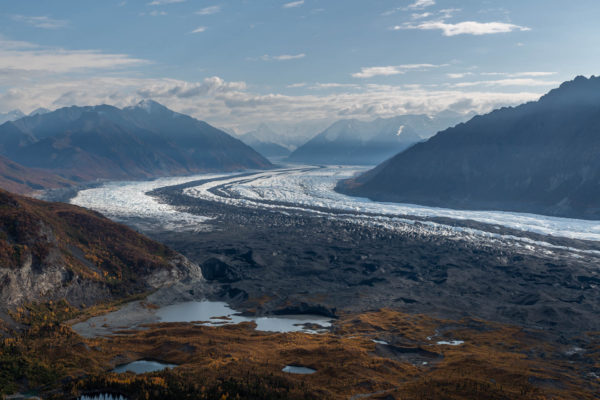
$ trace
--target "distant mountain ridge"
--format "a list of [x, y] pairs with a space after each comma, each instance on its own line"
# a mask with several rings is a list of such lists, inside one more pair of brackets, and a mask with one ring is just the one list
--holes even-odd
[[600, 219], [600, 114], [600, 77], [585, 78], [580, 76], [549, 92], [538, 100], [515, 107], [499, 109], [439, 133], [427, 141], [416, 145], [359, 177], [338, 183], [337, 191], [384, 201], [395, 201], [454, 208], [488, 209], [527, 212], [558, 216], [592, 219]]
[[16, 120], [25, 116], [25, 114], [19, 110], [14, 110], [4, 113], [0, 113], [0, 124], [2, 124], [8, 121], [12, 121]]
[[239, 136], [239, 139], [253, 148], [266, 157], [283, 157], [289, 155], [291, 152], [289, 148], [275, 141], [278, 136], [278, 134], [265, 124], [261, 124], [254, 130]]
[[460, 121], [462, 116], [453, 114], [443, 117], [432, 117], [425, 115], [406, 115], [389, 118], [381, 118], [371, 121], [363, 121], [352, 119], [338, 121], [297, 149], [289, 156], [289, 160], [295, 162], [334, 164], [376, 164], [431, 136], [436, 132]]
[[207, 171], [271, 168], [270, 162], [247, 145], [207, 123], [173, 111], [151, 100], [145, 100], [134, 106], [121, 109], [107, 105], [80, 107], [76, 106], [63, 108], [50, 112], [39, 110], [33, 115], [0, 125], [0, 154], [26, 167], [43, 169], [75, 181], [87, 181], [97, 179], [136, 179], [178, 174], [182, 175]]

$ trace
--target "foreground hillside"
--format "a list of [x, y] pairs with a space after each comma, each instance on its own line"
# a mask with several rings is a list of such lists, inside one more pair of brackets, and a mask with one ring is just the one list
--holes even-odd
[[600, 159], [597, 155], [600, 149], [600, 77], [578, 77], [543, 96], [538, 102], [532, 102], [513, 108], [503, 108], [441, 132], [426, 142], [418, 144], [359, 177], [340, 183], [337, 189], [343, 193], [371, 198], [375, 200], [405, 202], [453, 208], [490, 209], [530, 212], [549, 215], [593, 219], [600, 219]]
[[2, 318], [3, 312], [28, 304], [43, 301], [67, 300], [73, 306], [87, 306], [136, 294], [189, 277], [201, 278], [199, 268], [174, 251], [96, 213], [74, 206], [62, 203], [49, 203], [0, 191], [0, 329], [2, 319], [10, 326], [11, 318]]
[[353, 119], [338, 121], [297, 149], [289, 156], [289, 160], [295, 162], [325, 164], [345, 164], [349, 165], [368, 164], [376, 164], [448, 127], [460, 121], [462, 117], [457, 114], [451, 114], [432, 117], [425, 115], [407, 115], [390, 118], [380, 118], [373, 121], [361, 121]]
[[29, 116], [0, 125], [0, 154], [26, 167], [42, 169], [75, 181], [88, 181], [98, 179], [125, 179], [188, 174], [204, 171], [219, 170], [258, 169], [271, 167], [269, 161], [245, 144], [222, 131], [204, 122], [170, 110], [154, 101], [144, 101], [135, 106], [120, 109], [106, 105], [90, 107], [67, 107], [51, 112]]

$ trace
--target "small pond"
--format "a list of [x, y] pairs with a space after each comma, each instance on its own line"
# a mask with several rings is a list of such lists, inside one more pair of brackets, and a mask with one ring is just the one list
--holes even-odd
[[149, 372], [153, 372], [178, 367], [174, 364], [167, 364], [154, 361], [143, 360], [139, 360], [130, 363], [121, 365], [115, 368], [112, 372], [121, 373], [129, 371], [137, 374], [141, 374]]
[[286, 365], [282, 370], [283, 372], [295, 374], [312, 374], [316, 372], [316, 370], [306, 367], [290, 365]]

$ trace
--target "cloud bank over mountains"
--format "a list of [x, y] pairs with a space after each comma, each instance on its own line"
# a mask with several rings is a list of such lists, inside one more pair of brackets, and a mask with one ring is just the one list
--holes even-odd
[[[105, 31], [90, 42], [65, 39], [77, 36], [88, 25], [101, 22], [100, 16], [84, 21], [76, 2], [62, 9], [28, 11], [13, 4], [0, 19], [14, 26], [0, 30], [0, 113], [17, 109], [28, 112], [39, 107], [51, 109], [73, 105], [109, 104], [121, 107], [146, 99], [155, 99], [173, 109], [205, 120], [220, 127], [247, 132], [262, 123], [301, 123], [307, 121], [333, 121], [340, 118], [371, 119], [409, 113], [434, 114], [448, 109], [460, 112], [486, 112], [496, 107], [533, 100], [571, 75], [548, 63], [533, 66], [531, 71], [522, 71], [520, 64], [489, 62], [499, 42], [508, 62], [514, 49], [529, 54], [527, 36], [536, 33], [536, 25], [522, 18], [512, 21], [509, 14], [522, 15], [502, 7], [487, 9], [450, 0], [443, 3], [432, 0], [404, 0], [391, 9], [382, 5], [351, 0], [342, 5], [314, 0], [282, 1], [270, 7], [258, 3], [222, 1], [199, 4], [184, 0], [148, 0], [141, 3], [118, 1], [109, 12], [121, 21], [114, 33]], [[98, 7], [99, 14], [110, 6]]]

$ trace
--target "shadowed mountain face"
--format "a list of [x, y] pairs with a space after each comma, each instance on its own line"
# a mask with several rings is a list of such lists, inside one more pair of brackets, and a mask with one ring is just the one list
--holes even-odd
[[26, 117], [0, 126], [0, 153], [25, 166], [48, 170], [74, 180], [87, 180], [101, 178], [119, 179], [140, 178], [191, 173], [214, 170], [233, 170], [251, 168], [267, 168], [271, 166], [268, 160], [240, 141], [202, 121], [172, 111], [153, 101], [143, 101], [136, 106], [120, 109], [106, 105], [90, 107], [70, 107]]
[[368, 122], [356, 120], [340, 120], [297, 149], [290, 155], [289, 160], [296, 162], [333, 164], [376, 164], [417, 143], [427, 138], [436, 132], [460, 121], [460, 115], [454, 115], [443, 118], [432, 118], [425, 115], [407, 115], [386, 119], [379, 119]]
[[503, 108], [441, 132], [426, 142], [418, 144], [359, 177], [339, 183], [337, 190], [349, 194], [368, 197], [376, 200], [404, 202], [455, 208], [490, 209], [530, 212], [550, 215], [592, 219], [600, 219], [600, 112], [600, 77], [579, 77], [546, 94], [538, 101], [511, 108]]

